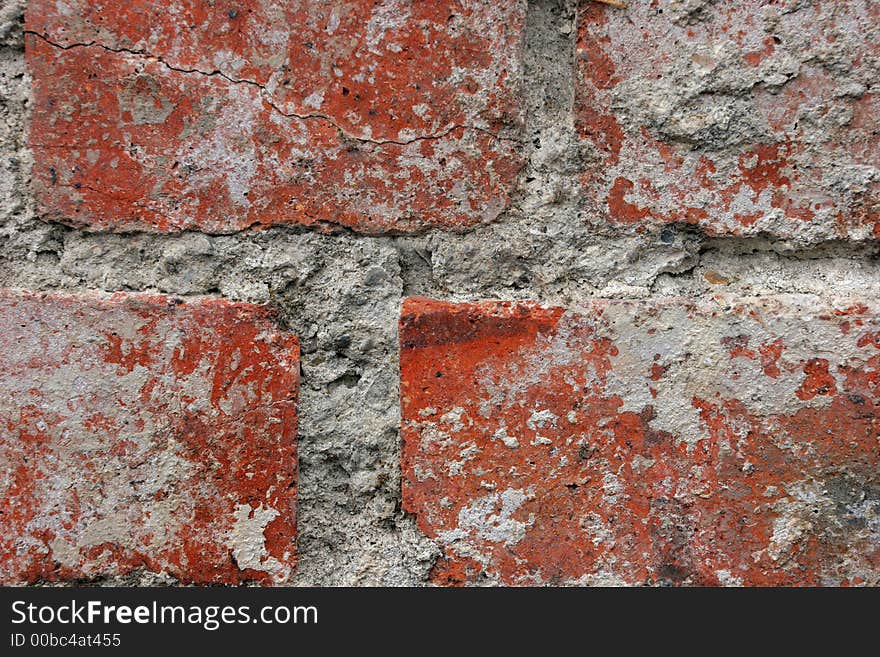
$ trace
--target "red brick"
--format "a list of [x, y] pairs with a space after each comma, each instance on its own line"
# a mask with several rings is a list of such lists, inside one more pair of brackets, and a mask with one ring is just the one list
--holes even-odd
[[145, 571], [168, 574], [184, 582], [230, 584], [250, 580], [266, 583], [286, 582], [295, 564], [296, 414], [299, 350], [295, 336], [278, 331], [263, 308], [218, 300], [180, 301], [159, 295], [43, 295], [3, 291], [0, 295], [0, 506], [3, 528], [0, 538], [0, 581], [4, 584], [91, 578]]
[[576, 121], [580, 137], [594, 148], [594, 157], [581, 176], [588, 195], [612, 223], [643, 225], [679, 222], [698, 225], [711, 235], [768, 233], [787, 238], [880, 238], [880, 189], [875, 167], [880, 158], [880, 103], [870, 84], [873, 63], [880, 52], [875, 33], [880, 14], [876, 3], [858, 1], [841, 3], [747, 2], [704, 3], [702, 13], [680, 16], [681, 8], [656, 2], [633, 3], [624, 11], [585, 0], [580, 6], [577, 57]]
[[400, 322], [404, 508], [417, 516], [419, 527], [444, 550], [432, 574], [443, 585], [499, 580], [508, 584], [581, 583], [644, 583], [776, 585], [880, 583], [880, 323], [875, 307], [847, 302], [824, 307], [811, 297], [780, 298], [593, 302], [576, 311], [512, 302], [457, 304], [421, 299], [406, 300]]
[[29, 3], [27, 21], [27, 57], [35, 86], [30, 139], [35, 157], [34, 186], [43, 211], [50, 219], [94, 229], [176, 231], [190, 228], [224, 233], [255, 225], [298, 224], [328, 229], [340, 226], [368, 233], [411, 231], [433, 226], [455, 229], [493, 220], [507, 205], [512, 184], [522, 162], [513, 141], [495, 134], [516, 135], [522, 117], [517, 99], [525, 3], [418, 2], [232, 0], [213, 3], [157, 1], [36, 0]]

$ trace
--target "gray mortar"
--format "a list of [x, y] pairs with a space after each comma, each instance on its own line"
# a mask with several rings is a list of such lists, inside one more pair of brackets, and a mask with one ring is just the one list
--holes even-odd
[[[670, 226], [644, 234], [603, 224], [602, 218], [584, 209], [575, 176], [589, 164], [590, 152], [577, 145], [572, 115], [574, 75], [575, 4], [574, 0], [533, 0], [529, 2], [525, 76], [528, 159], [511, 209], [495, 223], [460, 235], [434, 230], [418, 236], [365, 237], [347, 233], [330, 236], [284, 227], [219, 236], [189, 232], [178, 235], [90, 233], [39, 220], [30, 191], [26, 129], [30, 84], [24, 65], [22, 19], [25, 0], [1, 0], [0, 23], [0, 286], [42, 290], [152, 291], [181, 296], [206, 295], [273, 305], [302, 342], [302, 386], [299, 410], [299, 561], [295, 585], [415, 585], [422, 584], [440, 551], [400, 509], [400, 492], [397, 318], [403, 296], [422, 295], [449, 299], [524, 298], [571, 306], [592, 297], [698, 296], [721, 291], [754, 295], [782, 292], [872, 295], [880, 293], [880, 248], [877, 244], [827, 243], [807, 245], [764, 238], [706, 238], [686, 227]], [[712, 3], [682, 1], [682, 20], [699, 22]], [[101, 584], [166, 582], [150, 574], [95, 582]], [[738, 141], [736, 123], [724, 137], [727, 145]]]

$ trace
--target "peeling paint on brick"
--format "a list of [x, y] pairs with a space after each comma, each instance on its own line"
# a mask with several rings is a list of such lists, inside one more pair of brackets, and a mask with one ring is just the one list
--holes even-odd
[[[405, 300], [400, 324], [404, 507], [417, 515], [420, 528], [439, 542], [445, 553], [433, 572], [438, 583], [573, 584], [643, 583], [781, 585], [877, 583], [880, 572], [880, 452], [878, 320], [874, 304], [817, 305], [814, 298], [783, 295], [758, 299], [717, 297], [713, 300], [594, 301], [572, 311], [524, 302], [451, 303], [415, 298]], [[774, 344], [774, 369], [770, 371], [759, 349]], [[516, 447], [496, 439], [499, 432], [516, 440]], [[443, 413], [455, 407], [455, 425]]]
[[295, 224], [326, 230], [349, 228], [365, 233], [404, 232], [433, 227], [460, 229], [493, 220], [508, 206], [512, 186], [522, 163], [517, 140], [522, 120], [518, 97], [525, 3], [381, 2], [243, 0], [209, 8], [203, 3], [108, 2], [36, 0], [29, 5], [27, 48], [35, 99], [31, 133], [36, 193], [48, 218], [91, 229], [172, 232], [190, 228], [226, 234], [252, 226]]
[[765, 233], [808, 241], [836, 238], [868, 239], [880, 237], [880, 138], [877, 97], [872, 87], [880, 71], [880, 6], [872, 0], [837, 3], [815, 2], [637, 2], [623, 12], [587, 0], [581, 2], [577, 51], [578, 70], [576, 117], [579, 134], [595, 155], [583, 169], [582, 180], [589, 201], [612, 222], [622, 224], [693, 223], [711, 235]]
[[0, 370], [0, 506], [4, 529], [0, 538], [0, 579], [4, 584], [89, 579], [146, 571], [192, 583], [286, 582], [296, 562], [296, 404], [298, 380], [298, 344], [296, 338], [275, 328], [266, 311], [255, 306], [208, 299], [185, 302], [157, 295], [46, 295], [0, 291]]
[[[582, 0], [456, 3], [476, 13], [454, 25], [458, 35], [510, 38], [511, 48], [492, 48], [492, 60], [508, 71], [496, 97], [462, 91], [460, 76], [442, 104], [389, 84], [358, 114], [354, 88], [329, 71], [328, 46], [351, 40], [363, 57], [341, 58], [346, 77], [362, 64], [438, 78], [433, 67], [413, 72], [398, 37], [409, 30], [400, 20], [413, 5], [429, 13], [446, 2], [383, 2], [374, 20], [348, 22], [338, 9], [372, 13], [365, 2], [94, 2], [5, 0], [0, 15], [0, 287], [94, 296], [102, 291], [211, 297], [271, 306], [302, 341], [296, 570], [286, 582], [301, 585], [420, 585], [427, 582], [501, 582], [474, 557], [436, 558], [446, 546], [422, 533], [401, 504], [397, 323], [402, 296], [449, 299], [530, 299], [572, 310], [598, 296], [665, 304], [666, 297], [689, 297], [699, 306], [717, 292], [738, 296], [810, 295], [804, 307], [818, 308], [831, 298], [880, 296], [880, 241], [871, 239], [872, 191], [859, 196], [876, 163], [876, 58], [855, 41], [877, 42], [874, 26], [849, 31], [849, 16], [869, 4], [799, 2], [630, 1], [628, 9], [586, 9], [604, 14], [605, 25], [584, 33]], [[856, 303], [841, 307], [840, 336], [827, 336], [827, 353], [791, 354], [802, 330], [796, 321], [761, 339], [746, 327], [723, 333], [717, 362], [748, 369], [729, 381], [729, 395], [786, 416], [806, 407], [825, 413], [843, 392], [834, 352], [860, 330]], [[682, 376], [661, 343], [628, 366], [619, 355], [607, 377], [607, 394], [621, 398], [618, 414], [636, 413], [653, 403], [652, 431], [670, 427], [686, 442], [704, 426], [700, 411], [689, 404], [659, 406]], [[60, 71], [72, 69], [80, 85], [56, 79], [67, 113], [76, 110], [112, 129], [106, 141], [77, 150], [79, 178], [59, 164], [61, 153], [28, 145], [71, 141], [47, 127], [50, 142], [28, 134], [29, 119], [44, 116], [34, 91], [50, 96], [25, 61], [24, 6], [30, 6], [30, 44]], [[497, 536], [521, 551], [531, 532], [529, 488], [485, 477], [464, 505], [448, 494], [437, 501], [473, 533]], [[799, 204], [809, 177], [795, 181], [791, 169], [817, 155], [820, 173], [849, 223], [782, 215], [783, 206], [740, 227], [717, 199], [720, 184], [774, 201], [776, 186]], [[419, 408], [424, 439], [451, 453], [442, 468], [414, 465], [406, 477], [430, 484], [433, 476], [458, 479], [480, 463], [482, 443], [456, 437], [477, 427], [465, 403]], [[486, 440], [509, 459], [553, 448], [558, 432], [584, 419], [580, 411], [555, 408], [549, 398], [512, 422], [500, 421]], [[816, 531], [811, 516], [833, 517], [825, 491], [803, 482], [791, 488], [768, 530], [768, 553], [782, 559]], [[277, 554], [259, 527], [277, 505], [238, 499], [218, 537], [234, 567]], [[442, 183], [407, 182], [421, 206], [408, 217], [409, 197], [348, 194], [335, 177], [352, 159], [342, 144], [396, 184], [422, 169]], [[185, 154], [187, 199], [174, 206], [175, 176], [160, 178], [169, 189], [136, 206], [127, 192], [155, 189], [149, 166], [165, 176], [160, 160], [144, 158], [150, 134], [175, 139], [158, 145]], [[459, 143], [463, 155], [494, 156], [477, 174], [447, 156], [447, 168], [432, 174], [429, 144], [445, 148], [454, 134], [441, 135], [452, 117], [467, 128]], [[825, 486], [842, 505], [870, 517], [872, 495], [851, 496], [865, 480], [861, 475]], [[297, 161], [281, 172], [270, 157], [276, 140], [312, 135], [289, 146], [319, 156], [317, 164]], [[752, 21], [741, 47], [734, 39], [701, 37], [725, 21], [731, 8]], [[174, 575], [139, 571], [91, 580], [105, 585], [169, 583]], [[294, 36], [278, 9], [326, 8]], [[285, 80], [270, 79], [292, 50], [316, 65]], [[147, 170], [119, 175], [98, 164], [120, 146], [124, 157]], [[628, 494], [627, 478], [609, 471], [595, 485], [608, 499]], [[816, 14], [844, 19], [833, 43], [814, 39]], [[653, 201], [641, 180], [656, 175], [658, 193], [681, 186], [686, 203]], [[124, 125], [70, 99], [81, 92], [113, 105]], [[515, 185], [504, 187], [498, 150], [525, 164]], [[665, 53], [672, 59], [658, 68], [665, 78], [619, 75]], [[182, 138], [169, 128], [190, 96], [197, 100]], [[597, 514], [583, 520], [596, 542], [615, 539]], [[139, 373], [141, 353], [120, 345], [113, 359]], [[393, 228], [360, 225], [380, 200]], [[278, 199], [296, 183], [291, 196], [318, 199], [289, 213]], [[646, 142], [643, 126], [662, 152], [630, 153], [626, 141]], [[724, 566], [714, 573], [721, 584], [745, 584], [742, 572]], [[648, 53], [637, 39], [642, 17], [658, 48]], [[629, 583], [619, 574], [606, 572], [576, 583]], [[54, 540], [58, 561], [77, 562], [67, 542]], [[158, 478], [172, 476], [181, 462], [167, 459], [156, 465]], [[590, 461], [605, 454], [594, 445], [580, 445], [577, 457]], [[477, 86], [498, 82], [492, 63], [474, 79]], [[789, 65], [807, 52], [817, 55], [788, 80]], [[779, 139], [765, 141], [754, 118], [763, 116]], [[841, 444], [853, 435], [845, 423], [827, 427]], [[123, 195], [115, 199], [84, 188], [98, 182]], [[380, 87], [365, 76], [358, 91], [362, 100]], [[95, 522], [85, 539], [108, 533], [114, 524]], [[777, 11], [785, 32], [761, 33]], [[660, 583], [676, 582], [675, 562], [666, 562]], [[633, 467], [650, 472], [652, 455], [637, 455]], [[682, 26], [693, 26], [698, 38], [674, 41]], [[711, 63], [712, 44], [725, 46], [721, 66]], [[165, 10], [145, 23], [137, 15], [151, 6]], [[660, 10], [678, 27], [662, 33]], [[688, 169], [701, 154], [716, 165]], [[257, 206], [251, 187], [275, 206]], [[156, 26], [157, 41], [143, 35], [143, 25]], [[96, 6], [115, 25], [102, 29]], [[609, 218], [610, 191], [621, 216]], [[481, 134], [488, 151], [470, 147]], [[702, 374], [696, 389], [715, 379]], [[802, 119], [793, 135], [792, 112]], [[382, 181], [364, 178], [363, 190]], [[617, 165], [605, 158], [619, 148]], [[703, 177], [717, 187], [698, 189]], [[291, 170], [299, 178], [277, 182]]]

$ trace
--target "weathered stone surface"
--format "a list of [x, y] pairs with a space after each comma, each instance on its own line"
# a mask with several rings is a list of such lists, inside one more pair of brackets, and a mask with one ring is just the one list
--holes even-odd
[[[876, 298], [880, 291], [880, 241], [843, 241], [813, 246], [767, 234], [747, 239], [707, 237], [703, 231], [680, 225], [607, 224], [605, 197], [587, 194], [578, 175], [592, 169], [597, 152], [576, 135], [571, 115], [575, 78], [576, 0], [529, 1], [522, 80], [525, 126], [522, 148], [529, 161], [504, 219], [474, 231], [426, 230], [418, 235], [373, 237], [277, 227], [226, 235], [204, 234], [195, 229], [178, 233], [104, 232], [44, 222], [45, 208], [35, 214], [27, 129], [34, 105], [24, 56], [23, 11], [27, 0], [4, 0], [0, 10], [0, 287], [37, 290], [159, 291], [187, 296], [206, 295], [273, 306], [302, 341], [304, 384], [298, 396], [299, 438], [297, 563], [292, 582], [299, 585], [420, 585], [433, 564], [438, 549], [415, 525], [415, 517], [401, 509], [397, 323], [401, 294], [455, 299], [526, 298], [573, 309], [584, 298], [699, 296], [719, 291], [744, 296], [798, 293]], [[665, 11], [704, 7], [702, 17], [732, 6], [731, 2], [671, 1], [659, 5]], [[651, 98], [656, 86], [643, 84], [635, 95], [617, 98], [631, 110]], [[158, 582], [147, 573], [100, 580], [105, 584]], [[668, 50], [685, 59], [683, 51], [705, 49], [705, 41], [685, 40]], [[803, 32], [809, 32], [810, 4], [787, 19], [804, 21]], [[844, 60], [828, 74], [833, 80], [851, 75]], [[105, 3], [105, 13], [135, 6], [131, 2]], [[227, 103], [228, 89], [219, 87], [214, 96]], [[615, 9], [609, 24], [626, 19]], [[856, 57], [851, 65], [864, 67], [866, 59]]]
[[428, 227], [461, 228], [494, 219], [507, 206], [511, 187], [522, 162], [514, 141], [521, 127], [519, 92], [525, 1], [498, 3], [408, 2], [402, 0], [334, 2], [328, 0], [207, 2], [35, 0], [28, 7], [28, 59], [34, 82], [34, 108], [31, 132], [36, 192], [44, 213], [55, 220], [95, 229], [173, 231], [190, 228], [227, 233], [250, 226], [292, 223], [329, 229], [340, 226], [368, 233], [411, 231]]
[[880, 238], [880, 104], [874, 86], [880, 72], [880, 4], [873, 0], [845, 2], [726, 2], [696, 1], [636, 2], [623, 12], [588, 0], [581, 3], [577, 49], [578, 68], [576, 119], [580, 135], [592, 149], [592, 157], [583, 168], [582, 181], [596, 209], [617, 224], [694, 223], [710, 234], [769, 234], [808, 241], [835, 238]]
[[814, 297], [781, 295], [762, 299], [595, 301], [576, 311], [510, 302], [458, 304], [412, 298], [404, 303], [400, 325], [404, 506], [445, 550], [432, 575], [439, 583], [500, 582], [511, 584], [571, 583], [782, 584], [877, 584], [880, 580], [880, 329], [876, 307], [852, 301], [822, 304]]
[[285, 582], [295, 565], [296, 416], [298, 345], [295, 336], [278, 331], [260, 307], [218, 300], [181, 301], [160, 296], [118, 294], [111, 296], [20, 293], [0, 291], [0, 484], [0, 582], [11, 583], [82, 579], [147, 571], [193, 583]]

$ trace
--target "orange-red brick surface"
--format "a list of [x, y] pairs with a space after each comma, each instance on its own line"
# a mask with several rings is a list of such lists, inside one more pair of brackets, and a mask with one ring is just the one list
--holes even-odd
[[880, 4], [871, 0], [805, 3], [794, 0], [768, 3], [756, 0], [694, 4], [690, 14], [686, 3], [634, 2], [624, 12], [587, 0], [580, 3], [575, 111], [578, 132], [593, 154], [580, 176], [592, 208], [618, 225], [693, 224], [713, 235], [767, 233], [795, 239], [880, 238], [880, 187], [874, 170], [880, 160], [880, 103], [875, 87], [880, 49], [873, 30], [880, 19]]
[[342, 227], [368, 233], [412, 231], [434, 226], [455, 229], [493, 220], [508, 204], [512, 185], [522, 162], [517, 136], [521, 120], [519, 93], [525, 0], [499, 3], [416, 2], [235, 0], [210, 3], [200, 1], [33, 0], [28, 7], [26, 48], [35, 91], [30, 140], [34, 153], [36, 194], [47, 217], [89, 229], [230, 232], [257, 225], [296, 224], [328, 229]]
[[161, 296], [118, 294], [114, 296], [42, 294], [4, 291], [0, 295], [0, 493], [0, 582], [5, 584], [90, 579], [146, 571], [197, 584], [233, 584], [248, 580], [279, 584], [289, 579], [296, 561], [296, 410], [299, 348], [295, 337], [277, 330], [262, 308], [219, 300], [180, 301]]
[[816, 309], [814, 300], [783, 296], [758, 300], [597, 301], [575, 311], [523, 303], [447, 303], [416, 298], [405, 301], [400, 324], [403, 431], [404, 506], [445, 552], [432, 573], [438, 583], [560, 584], [564, 583], [626, 584], [659, 583], [774, 585], [878, 583], [880, 572], [880, 329], [875, 308], [856, 302]]

